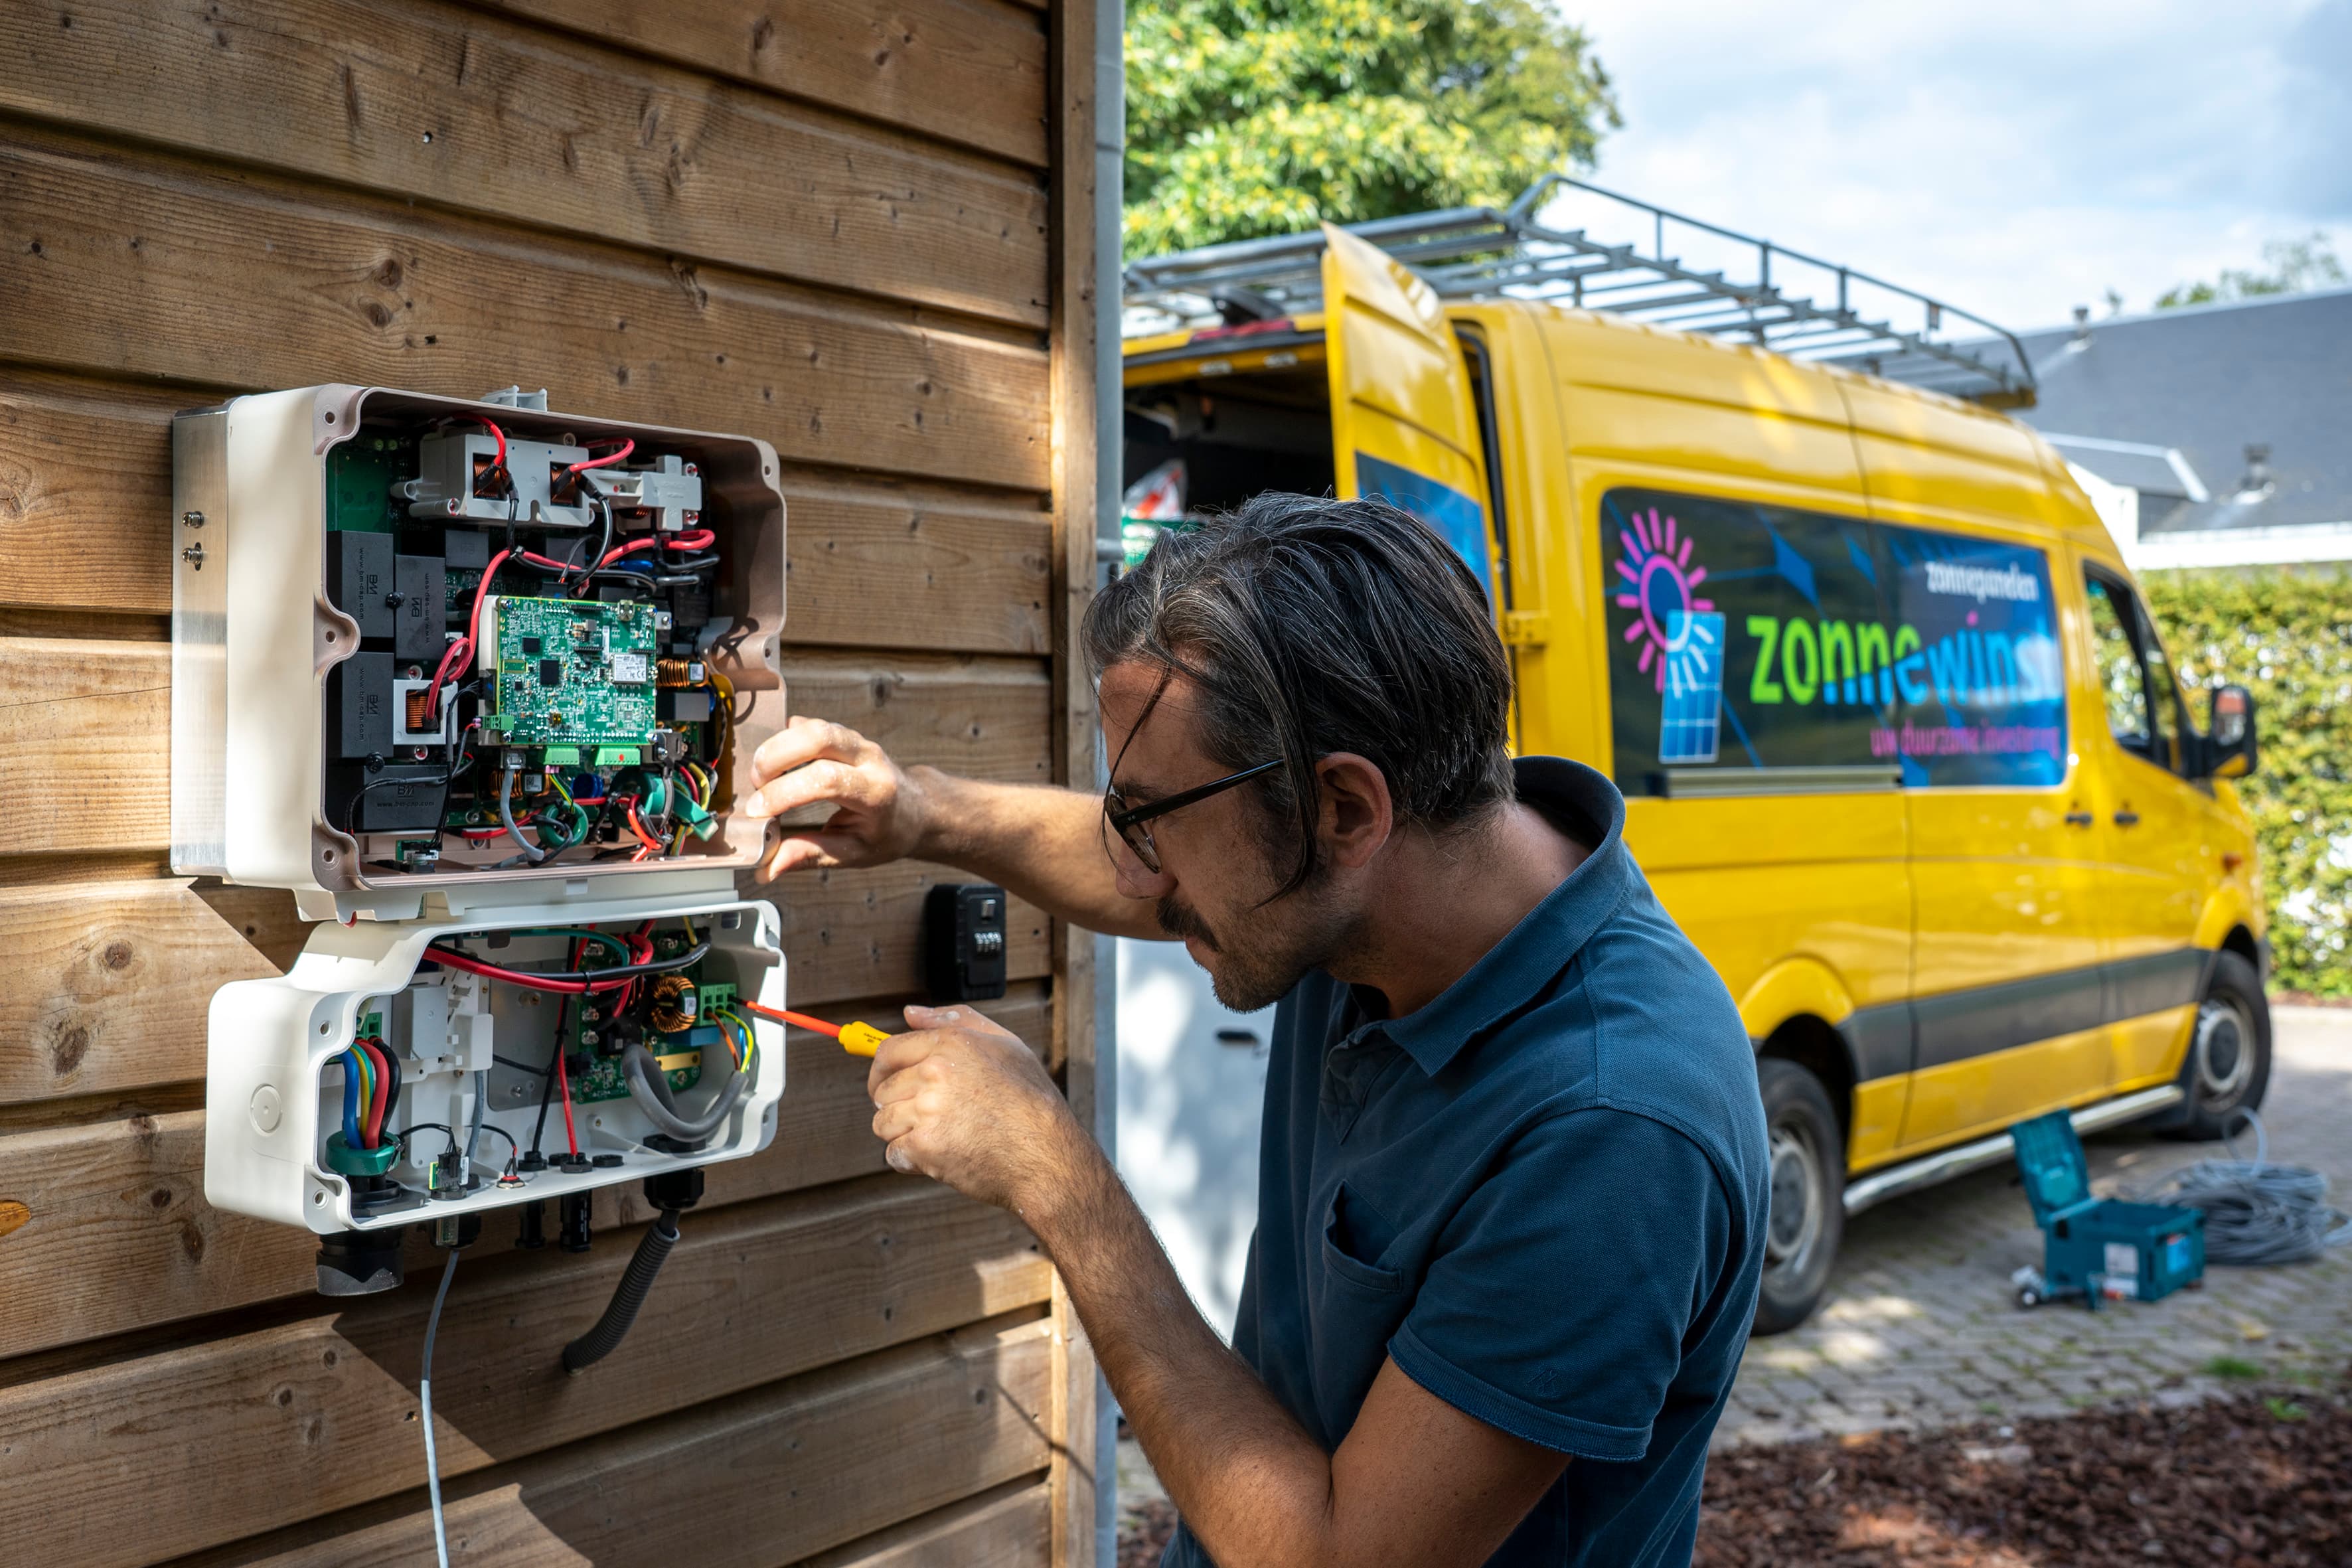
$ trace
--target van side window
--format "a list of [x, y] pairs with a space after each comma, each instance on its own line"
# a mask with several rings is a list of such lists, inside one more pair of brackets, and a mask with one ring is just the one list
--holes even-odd
[[1880, 786], [2056, 785], [2064, 781], [2067, 754], [2063, 678], [2047, 555], [2041, 549], [1979, 536], [1684, 493], [1627, 488], [1602, 496], [1599, 521], [1616, 782], [1628, 795]]
[[2129, 588], [2095, 569], [2085, 569], [2085, 586], [2094, 648], [2094, 671], [2101, 688], [2110, 732], [2125, 749], [2160, 767], [2180, 772], [2179, 701], [2176, 680], [2146, 610]]

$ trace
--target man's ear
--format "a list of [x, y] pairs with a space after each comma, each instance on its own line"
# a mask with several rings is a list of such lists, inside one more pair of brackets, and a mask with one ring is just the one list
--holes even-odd
[[1367, 865], [1390, 838], [1395, 826], [1394, 806], [1386, 778], [1378, 766], [1360, 754], [1335, 752], [1323, 757], [1316, 764], [1321, 796], [1318, 830], [1323, 847], [1333, 865], [1356, 869]]

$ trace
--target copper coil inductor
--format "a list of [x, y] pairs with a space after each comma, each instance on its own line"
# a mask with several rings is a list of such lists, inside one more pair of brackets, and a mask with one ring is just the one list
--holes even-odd
[[683, 974], [662, 975], [655, 981], [650, 991], [647, 1021], [654, 1029], [665, 1033], [679, 1033], [692, 1028], [698, 1020], [698, 987]]

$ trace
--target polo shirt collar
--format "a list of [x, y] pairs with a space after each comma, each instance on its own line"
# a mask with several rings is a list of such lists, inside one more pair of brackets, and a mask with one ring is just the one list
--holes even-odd
[[1528, 757], [1514, 762], [1518, 801], [1545, 812], [1557, 826], [1581, 819], [1601, 830], [1601, 840], [1583, 862], [1474, 965], [1431, 1002], [1409, 1016], [1369, 1025], [1406, 1052], [1424, 1074], [1435, 1076], [1471, 1041], [1524, 1005], [1561, 972], [1617, 908], [1633, 879], [1633, 860], [1623, 843], [1624, 799], [1608, 777], [1583, 764], [1556, 757]]

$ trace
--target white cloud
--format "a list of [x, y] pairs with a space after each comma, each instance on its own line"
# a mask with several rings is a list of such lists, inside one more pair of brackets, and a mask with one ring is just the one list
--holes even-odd
[[1801, 9], [1713, 0], [1564, 0], [1617, 81], [1628, 127], [1602, 142], [1597, 184], [1920, 288], [2013, 327], [2053, 325], [2113, 286], [2138, 310], [2175, 282], [2257, 262], [2263, 241], [2325, 229], [2352, 257], [2352, 0], [2054, 0], [1891, 5], [1881, 0], [1823, 0]]

